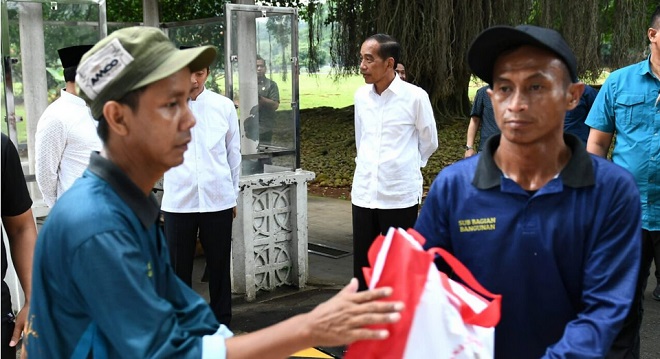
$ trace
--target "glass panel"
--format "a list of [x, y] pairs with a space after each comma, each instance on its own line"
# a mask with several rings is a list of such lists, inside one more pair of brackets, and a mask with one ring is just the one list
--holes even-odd
[[[239, 105], [243, 100], [252, 104], [241, 108], [241, 112], [249, 110], [249, 114], [239, 115], [244, 128], [242, 133], [243, 175], [296, 170], [296, 109], [293, 105], [293, 96], [295, 69], [291, 60], [297, 55], [297, 48], [293, 40], [292, 24], [297, 27], [297, 21], [293, 13], [282, 13], [234, 11], [231, 17], [230, 35], [231, 39], [230, 67], [232, 76], [229, 94]], [[254, 40], [245, 38], [246, 33], [254, 33]], [[241, 84], [248, 88], [241, 89]], [[244, 65], [249, 63], [253, 68]]]
[[[95, 44], [99, 39], [99, 4], [89, 3], [82, 4], [70, 3], [58, 3], [54, 5], [41, 3], [43, 17], [44, 45], [46, 80], [49, 103], [60, 97], [60, 90], [65, 86], [63, 71], [57, 50], [64, 47], [85, 44]], [[7, 3], [9, 26], [9, 40], [11, 63], [11, 77], [13, 85], [15, 110], [17, 119], [24, 119], [17, 124], [19, 143], [24, 143], [26, 139], [24, 98], [23, 85], [21, 43], [19, 31], [19, 7], [22, 3], [12, 2]], [[7, 128], [3, 126], [3, 132]]]
[[222, 48], [224, 47], [224, 25], [222, 21], [203, 23], [191, 25], [168, 27], [167, 30], [168, 37], [178, 46], [191, 46], [212, 45], [217, 47], [219, 51], [218, 58], [210, 67], [210, 73], [205, 86], [209, 89], [215, 92], [226, 96], [224, 89], [224, 73]]

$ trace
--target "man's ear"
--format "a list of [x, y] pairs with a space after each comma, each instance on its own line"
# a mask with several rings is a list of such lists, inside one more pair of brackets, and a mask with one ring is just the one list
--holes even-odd
[[657, 30], [653, 28], [649, 28], [647, 31], [647, 35], [650, 42], [653, 43], [657, 41], [659, 36], [658, 30]]
[[585, 84], [581, 82], [576, 83], [571, 83], [569, 86], [566, 97], [567, 97], [567, 112], [574, 109], [578, 106], [581, 97], [584, 91]]
[[115, 101], [109, 101], [104, 104], [103, 110], [103, 114], [109, 127], [110, 131], [120, 136], [126, 136], [129, 131], [129, 127], [127, 121], [127, 112], [131, 109], [127, 106]]

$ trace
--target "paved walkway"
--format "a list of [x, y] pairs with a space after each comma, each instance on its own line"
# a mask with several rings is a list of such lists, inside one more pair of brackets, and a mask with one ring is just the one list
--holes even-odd
[[[245, 302], [242, 296], [234, 297], [232, 329], [239, 333], [254, 331], [273, 324], [298, 314], [312, 310], [315, 306], [331, 297], [349, 281], [352, 276], [352, 254], [335, 260], [310, 253], [309, 258], [310, 277], [307, 288], [303, 289], [281, 287], [269, 293], [259, 292], [255, 301], [250, 303]], [[308, 196], [309, 242], [331, 246], [338, 249], [352, 252], [351, 201], [312, 196]], [[655, 286], [655, 277], [651, 274], [646, 291], [645, 314], [641, 332], [641, 359], [660, 359], [660, 302], [651, 299], [651, 293]], [[319, 348], [329, 356], [317, 351], [298, 353], [297, 358], [326, 357], [342, 358], [342, 348]], [[198, 258], [193, 278], [201, 278], [203, 267], [203, 258]], [[193, 286], [208, 299], [206, 283], [195, 283]]]
[[[310, 253], [308, 259], [310, 273], [307, 287], [303, 289], [288, 287], [280, 287], [271, 292], [258, 292], [255, 302], [246, 302], [243, 295], [234, 295], [232, 312], [232, 330], [237, 334], [255, 331], [299, 314], [310, 311], [320, 303], [330, 298], [349, 282], [352, 276], [352, 254], [335, 259]], [[308, 242], [328, 246], [347, 252], [352, 252], [352, 232], [351, 205], [350, 201], [322, 197], [308, 196]], [[294, 358], [326, 358], [341, 357], [342, 348], [318, 348], [321, 350], [311, 349], [296, 354]], [[205, 259], [199, 256], [195, 261], [193, 276], [193, 288], [208, 300], [208, 285], [199, 281], [203, 272]]]

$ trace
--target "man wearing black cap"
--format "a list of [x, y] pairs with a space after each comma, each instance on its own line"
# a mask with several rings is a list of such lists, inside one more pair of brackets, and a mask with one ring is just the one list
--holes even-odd
[[474, 73], [490, 85], [489, 93], [500, 133], [487, 140], [484, 151], [444, 169], [434, 181], [415, 227], [427, 240], [426, 247], [443, 247], [450, 251], [470, 269], [480, 283], [503, 296], [501, 320], [495, 331], [495, 358], [601, 358], [606, 356], [631, 304], [640, 260], [640, 216], [639, 195], [632, 177], [627, 171], [597, 156], [590, 155], [577, 137], [562, 132], [565, 113], [577, 105], [584, 87], [577, 79], [576, 59], [561, 35], [554, 30], [524, 25], [516, 27], [499, 26], [487, 29], [476, 38], [468, 51], [468, 62]]
[[81, 58], [92, 46], [87, 44], [59, 49], [58, 53], [63, 67], [66, 86], [61, 92], [61, 97], [49, 105], [39, 119], [37, 126], [35, 144], [35, 169], [36, 179], [46, 205], [52, 208], [55, 202], [82, 174], [89, 162], [91, 151], [101, 151], [102, 144], [96, 132], [96, 124], [84, 100], [77, 96], [75, 84], [75, 74]]
[[192, 89], [191, 74], [208, 66], [216, 56], [215, 48], [207, 46], [179, 51], [159, 29], [149, 27], [133, 27], [117, 30], [96, 44], [82, 59], [76, 75], [76, 82], [99, 125], [99, 134], [103, 142], [103, 152], [92, 154], [89, 166], [82, 176], [56, 203], [40, 233], [34, 256], [31, 305], [26, 340], [26, 350], [29, 358], [282, 358], [296, 351], [315, 345], [340, 345], [361, 339], [384, 339], [388, 331], [365, 329], [366, 325], [399, 321], [402, 303], [373, 301], [391, 295], [391, 287], [358, 294], [356, 279], [336, 296], [308, 313], [297, 316], [260, 331], [232, 338], [232, 333], [218, 322], [206, 302], [179, 279], [171, 268], [166, 242], [158, 223], [159, 207], [151, 190], [154, 184], [168, 169], [181, 164], [191, 139], [191, 129], [196, 122], [187, 103]]

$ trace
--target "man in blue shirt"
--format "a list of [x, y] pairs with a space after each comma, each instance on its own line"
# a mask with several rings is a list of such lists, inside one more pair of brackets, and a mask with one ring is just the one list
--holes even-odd
[[470, 115], [470, 121], [467, 132], [467, 139], [465, 149], [465, 158], [470, 157], [476, 154], [475, 143], [476, 133], [480, 128], [480, 137], [478, 151], [482, 152], [487, 139], [493, 135], [501, 133], [495, 120], [492, 104], [487, 92], [489, 86], [487, 85], [478, 89], [476, 94]]
[[612, 161], [629, 171], [634, 177], [640, 192], [642, 213], [642, 259], [633, 306], [613, 349], [617, 349], [623, 357], [640, 358], [640, 340], [639, 335], [643, 314], [643, 296], [650, 270], [651, 263], [655, 256], [657, 284], [652, 294], [654, 299], [660, 300], [660, 259], [660, 102], [660, 5], [652, 16], [647, 32], [651, 53], [648, 58], [640, 62], [612, 72], [601, 88], [585, 123], [591, 127], [587, 145], [587, 151], [606, 158], [615, 133], [616, 137], [612, 154]]
[[580, 138], [586, 145], [589, 134], [590, 128], [584, 123], [597, 95], [598, 91], [589, 85], [585, 85], [585, 88], [577, 106], [574, 109], [567, 112], [565, 117], [564, 126], [564, 132], [572, 134]]
[[166, 170], [182, 163], [195, 120], [187, 104], [191, 91], [191, 73], [209, 66], [216, 56], [215, 48], [207, 46], [184, 50], [178, 50], [159, 29], [148, 27], [132, 27], [116, 31], [96, 44], [83, 58], [77, 72], [76, 82], [99, 124], [98, 132], [104, 145], [103, 151], [92, 155], [88, 169], [56, 203], [39, 235], [34, 260], [32, 301], [27, 332], [26, 349], [30, 358], [280, 358], [306, 347], [317, 345], [339, 345], [361, 339], [387, 337], [387, 331], [362, 329], [365, 325], [398, 321], [402, 303], [372, 302], [390, 294], [391, 287], [358, 294], [355, 279], [335, 297], [308, 313], [297, 316], [263, 330], [233, 338], [231, 332], [218, 322], [204, 300], [178, 278], [171, 267], [166, 242], [157, 222], [159, 209], [151, 188]]
[[563, 133], [564, 114], [577, 105], [584, 88], [577, 78], [576, 59], [564, 39], [555, 30], [523, 25], [518, 27], [498, 26], [487, 29], [476, 38], [468, 52], [468, 62], [474, 73], [491, 85], [488, 91], [501, 134], [489, 138], [483, 152], [445, 168], [434, 181], [415, 227], [427, 240], [426, 247], [438, 246], [449, 250], [470, 269], [478, 281], [491, 291], [502, 294], [501, 320], [495, 331], [495, 358], [602, 358], [607, 354], [631, 304], [638, 270], [640, 247], [640, 217], [639, 196], [632, 176], [624, 170], [597, 156], [589, 155], [577, 137]]

